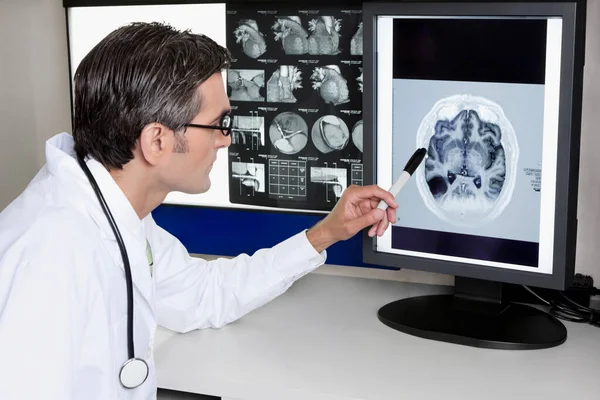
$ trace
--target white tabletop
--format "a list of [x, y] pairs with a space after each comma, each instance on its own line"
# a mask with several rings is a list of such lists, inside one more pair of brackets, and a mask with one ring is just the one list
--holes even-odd
[[405, 297], [447, 291], [448, 287], [359, 278], [310, 274], [297, 282], [284, 294], [270, 303], [220, 330], [205, 330], [179, 335], [161, 328], [157, 334], [155, 354], [159, 387], [242, 400], [453, 399], [467, 400], [522, 399], [557, 399], [600, 400], [600, 329], [584, 324], [566, 323], [569, 338], [562, 346], [543, 350], [515, 351], [481, 349], [421, 339], [394, 330], [382, 324], [377, 318], [377, 310], [386, 303]]

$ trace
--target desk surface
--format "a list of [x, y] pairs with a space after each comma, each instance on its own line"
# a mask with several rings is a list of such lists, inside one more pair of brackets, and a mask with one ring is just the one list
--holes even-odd
[[600, 395], [600, 329], [588, 325], [567, 323], [568, 339], [563, 345], [551, 349], [528, 351], [488, 350], [426, 340], [396, 331], [382, 324], [377, 318], [377, 310], [386, 303], [405, 297], [448, 291], [449, 287], [316, 274], [312, 273], [296, 282], [287, 292], [270, 303], [220, 330], [206, 330], [177, 334], [161, 328], [157, 334], [155, 353], [159, 387], [242, 400], [443, 399], [556, 399], [597, 400]]

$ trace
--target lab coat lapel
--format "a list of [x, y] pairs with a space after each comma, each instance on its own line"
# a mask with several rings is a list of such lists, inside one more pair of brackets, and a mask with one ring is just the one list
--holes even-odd
[[[154, 309], [153, 295], [154, 289], [145, 253], [146, 245], [146, 238], [143, 223], [139, 218], [129, 201], [105, 168], [97, 161], [90, 159], [86, 163], [95, 179], [112, 214], [123, 239], [130, 264], [133, 283], [135, 288], [147, 302], [149, 307]], [[112, 252], [115, 263], [124, 271], [124, 266], [115, 236], [88, 179], [76, 160], [73, 148], [73, 139], [71, 135], [63, 133], [48, 141], [46, 148], [46, 155], [50, 173], [60, 178], [63, 183], [72, 189], [73, 202], [76, 207], [86, 210], [101, 230], [103, 237], [115, 243], [116, 251]]]
[[[129, 201], [105, 168], [95, 160], [88, 160], [86, 163], [90, 169], [100, 188], [121, 235], [129, 261], [134, 288], [138, 290], [151, 309], [154, 309], [153, 294], [153, 283], [146, 256], [146, 239], [142, 221], [138, 217]], [[106, 239], [118, 244], [116, 237], [101, 207], [98, 199], [90, 186], [90, 191], [93, 197], [86, 201], [86, 207], [101, 230]], [[114, 255], [115, 262], [124, 272], [125, 270], [120, 251], [118, 247]]]
[[[146, 238], [141, 239], [138, 234], [133, 235], [130, 229], [119, 227], [122, 236], [126, 246], [126, 249], [130, 264], [133, 283], [135, 288], [139, 291], [150, 309], [154, 310], [153, 291], [154, 293], [153, 283], [145, 251], [146, 247]], [[119, 253], [118, 258], [118, 264], [124, 272], [124, 266]]]
[[[143, 225], [129, 201], [105, 168], [95, 160], [88, 160], [87, 164], [95, 177], [121, 233], [123, 239], [130, 264], [133, 284], [147, 301], [149, 306], [153, 308], [152, 296], [153, 290], [153, 283], [145, 253], [146, 245], [146, 238]], [[115, 236], [105, 216], [102, 215], [105, 221], [103, 232], [116, 242]], [[117, 263], [124, 271], [124, 265], [119, 251]]]

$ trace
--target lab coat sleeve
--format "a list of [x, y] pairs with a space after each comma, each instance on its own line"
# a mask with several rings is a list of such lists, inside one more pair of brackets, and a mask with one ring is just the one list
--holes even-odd
[[155, 249], [157, 304], [158, 324], [175, 331], [186, 332], [194, 329], [211, 328], [219, 328], [238, 319], [249, 312], [265, 304], [284, 292], [297, 280], [324, 263], [326, 258], [326, 252], [318, 253], [307, 239], [305, 231], [300, 232], [288, 239], [270, 248], [259, 250], [252, 255], [243, 254], [231, 259], [225, 258], [209, 261], [190, 256], [180, 241], [153, 222], [153, 245]]
[[[115, 394], [110, 374], [112, 366], [105, 358], [109, 352], [109, 329], [98, 284], [90, 272], [94, 268], [100, 268], [84, 241], [74, 236], [81, 235], [64, 220], [60, 227], [58, 218], [54, 227], [30, 236], [28, 246], [10, 249], [0, 257], [0, 292], [9, 296], [0, 296], [0, 363], [3, 367], [0, 376], [0, 399], [29, 399], [72, 400], [84, 398], [90, 400], [109, 398]], [[17, 268], [1, 268], [10, 264]], [[95, 346], [84, 346], [92, 342]]]

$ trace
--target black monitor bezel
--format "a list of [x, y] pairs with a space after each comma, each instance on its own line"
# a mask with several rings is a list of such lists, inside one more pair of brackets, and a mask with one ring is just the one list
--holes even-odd
[[363, 114], [365, 130], [374, 134], [364, 134], [364, 184], [376, 183], [377, 166], [376, 141], [377, 84], [376, 80], [377, 54], [376, 18], [380, 15], [482, 16], [538, 16], [561, 17], [563, 22], [562, 33], [558, 144], [554, 227], [553, 270], [551, 274], [496, 268], [480, 265], [377, 252], [375, 239], [368, 236], [367, 232], [363, 232], [363, 262], [371, 264], [417, 270], [508, 283], [564, 290], [569, 286], [574, 276], [576, 253], [578, 185], [585, 34], [586, 2], [578, 0], [571, 2], [470, 2], [437, 3], [431, 2], [363, 3], [363, 53]]

